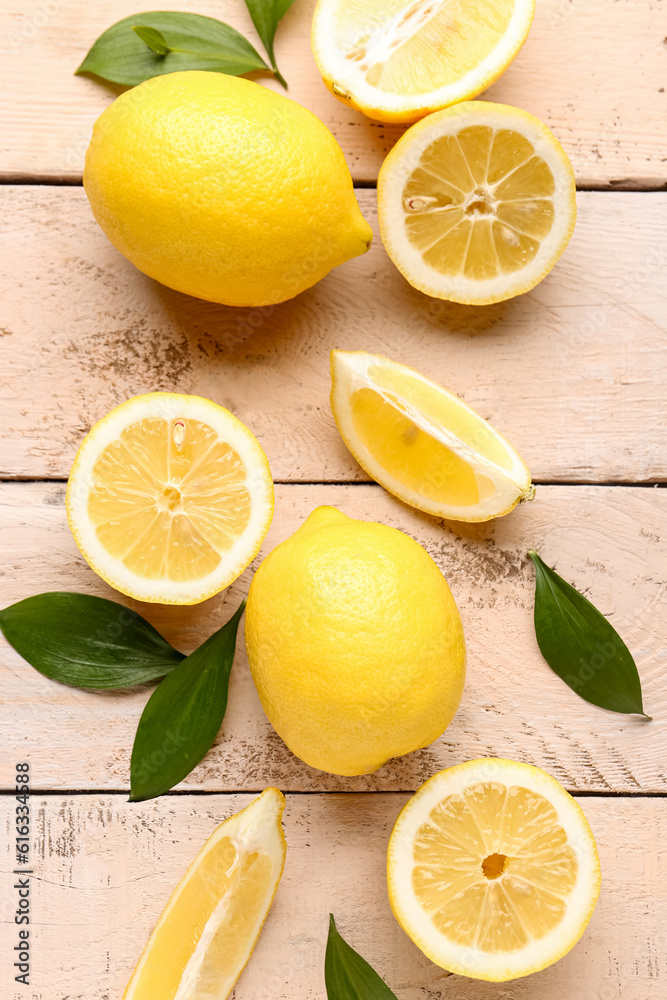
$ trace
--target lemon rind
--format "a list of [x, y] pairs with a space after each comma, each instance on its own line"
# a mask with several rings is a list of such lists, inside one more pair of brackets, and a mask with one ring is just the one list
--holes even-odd
[[[141, 271], [167, 287], [210, 301], [249, 309], [282, 303], [313, 286], [335, 267], [368, 250], [373, 233], [355, 198], [352, 178], [337, 140], [316, 115], [289, 98], [252, 80], [203, 70], [182, 70], [153, 77], [120, 96], [96, 119], [84, 169], [84, 187], [96, 220], [114, 246]], [[237, 322], [239, 330], [257, 326], [254, 315]]]
[[515, 8], [506, 32], [493, 50], [479, 63], [461, 78], [433, 91], [412, 96], [387, 94], [366, 83], [354, 66], [331, 42], [336, 33], [334, 11], [337, 0], [318, 0], [312, 22], [311, 43], [314, 56], [323, 79], [330, 92], [345, 104], [376, 120], [392, 123], [412, 123], [436, 111], [473, 98], [492, 84], [502, 75], [524, 44], [531, 27], [535, 11], [535, 0], [515, 0]]
[[[77, 452], [69, 477], [66, 500], [68, 522], [78, 548], [92, 569], [111, 586], [125, 595], [140, 601], [173, 605], [193, 605], [208, 599], [230, 585], [257, 555], [272, 520], [274, 508], [273, 482], [267, 458], [257, 440], [247, 427], [225, 408], [202, 397], [170, 393], [152, 393], [133, 397], [114, 409], [92, 428]], [[110, 555], [98, 539], [87, 512], [87, 504], [94, 464], [100, 454], [129, 424], [151, 416], [169, 419], [186, 416], [209, 424], [238, 452], [246, 466], [252, 502], [249, 524], [213, 572], [195, 581], [149, 580], [127, 569], [120, 560]]]
[[[346, 352], [335, 350], [331, 354], [331, 373], [332, 377], [331, 406], [336, 424], [346, 446], [364, 470], [377, 482], [399, 499], [420, 510], [437, 517], [474, 523], [485, 521], [508, 514], [518, 503], [534, 498], [529, 471], [522, 458], [503, 436], [460, 398], [408, 366], [400, 365], [381, 355], [372, 355], [365, 352]], [[350, 407], [351, 392], [362, 387], [371, 388], [387, 400], [380, 387], [366, 372], [373, 365], [405, 369], [415, 378], [431, 388], [435, 388], [485, 424], [491, 436], [503, 444], [515, 462], [511, 470], [504, 470], [460, 441], [456, 437], [421, 414], [406, 402], [405, 408], [415, 423], [474, 467], [479, 468], [497, 484], [498, 491], [488, 502], [472, 506], [458, 506], [430, 503], [427, 498], [406, 486], [386, 471], [355, 434]]]
[[[427, 295], [464, 304], [489, 304], [506, 300], [531, 290], [550, 272], [568, 245], [576, 224], [576, 183], [573, 168], [562, 146], [544, 123], [521, 109], [483, 101], [468, 101], [451, 108], [445, 109], [416, 124], [401, 137], [385, 159], [378, 176], [378, 209], [380, 232], [387, 253], [410, 284]], [[552, 229], [540, 244], [540, 248], [531, 262], [518, 271], [498, 275], [490, 279], [471, 279], [461, 275], [445, 275], [426, 263], [418, 249], [410, 244], [405, 229], [402, 197], [405, 184], [427, 146], [442, 136], [454, 133], [470, 125], [515, 129], [528, 138], [552, 171], [555, 184], [553, 200], [556, 211]]]
[[[595, 840], [581, 807], [552, 776], [532, 765], [495, 758], [484, 758], [453, 766], [432, 776], [403, 807], [390, 836], [387, 855], [387, 875], [390, 904], [397, 921], [412, 940], [433, 963], [453, 973], [487, 981], [500, 982], [529, 975], [547, 967], [567, 954], [584, 933], [599, 897], [601, 879], [599, 859]], [[445, 797], [462, 791], [467, 786], [484, 781], [500, 781], [507, 784], [519, 784], [544, 796], [554, 808], [578, 861], [578, 876], [574, 891], [567, 897], [565, 917], [550, 933], [513, 953], [502, 952], [493, 954], [449, 941], [424, 912], [412, 889], [411, 872], [413, 863], [412, 848], [415, 833], [435, 805]]]
[[153, 944], [191, 876], [205, 857], [219, 842], [223, 837], [228, 837], [240, 852], [260, 851], [271, 858], [272, 866], [269, 882], [270, 892], [267, 896], [263, 910], [253, 931], [249, 937], [247, 950], [233, 977], [233, 981], [228, 984], [227, 997], [250, 958], [272, 905], [284, 870], [287, 845], [281, 821], [285, 805], [284, 795], [276, 787], [269, 787], [247, 806], [221, 823], [204, 845], [190, 865], [171, 896], [156, 925], [145, 947], [123, 995], [123, 1000], [134, 1000], [140, 987], [140, 978]]

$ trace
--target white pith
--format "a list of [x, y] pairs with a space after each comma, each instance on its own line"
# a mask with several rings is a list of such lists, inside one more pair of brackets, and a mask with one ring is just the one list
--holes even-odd
[[[468, 521], [481, 521], [505, 513], [521, 499], [531, 495], [530, 473], [521, 458], [501, 435], [489, 424], [483, 421], [490, 436], [501, 442], [514, 462], [509, 471], [496, 465], [489, 459], [475, 451], [446, 428], [428, 419], [406, 399], [400, 399], [401, 409], [415, 424], [495, 483], [496, 493], [473, 507], [434, 503], [395, 478], [379, 463], [356, 434], [351, 407], [352, 393], [362, 388], [370, 388], [391, 405], [395, 405], [396, 394], [393, 388], [391, 400], [375, 379], [368, 374], [371, 367], [405, 367], [394, 364], [383, 356], [357, 352], [334, 351], [332, 355], [333, 376], [332, 407], [341, 435], [351, 452], [368, 474], [390, 492], [416, 507], [437, 516]], [[407, 369], [411, 378], [439, 391], [478, 419], [483, 420], [460, 399], [412, 369]]]
[[[273, 512], [273, 487], [267, 460], [258, 442], [247, 428], [227, 410], [201, 397], [167, 393], [154, 393], [133, 398], [122, 404], [95, 425], [79, 449], [70, 474], [67, 493], [68, 520], [80, 550], [93, 569], [121, 592], [138, 599], [156, 603], [197, 603], [218, 592], [230, 583], [254, 557], [267, 531]], [[150, 417], [172, 420], [182, 417], [200, 421], [214, 428], [221, 440], [227, 442], [239, 455], [247, 470], [246, 483], [252, 498], [250, 518], [245, 529], [212, 572], [194, 581], [148, 580], [128, 569], [121, 560], [112, 556], [100, 542], [88, 514], [88, 496], [93, 483], [93, 468], [101, 453], [130, 425]]]
[[[436, 110], [475, 96], [488, 86], [502, 71], [525, 41], [534, 13], [534, 0], [515, 0], [514, 10], [505, 34], [483, 60], [457, 80], [434, 90], [408, 94], [393, 94], [381, 90], [367, 82], [360, 64], [349, 58], [338, 43], [338, 0], [319, 0], [313, 20], [312, 45], [320, 71], [325, 79], [330, 82], [336, 94], [345, 100], [349, 100], [371, 114], [375, 112], [406, 121], [414, 120], [432, 110]], [[409, 35], [400, 23], [404, 16], [402, 12], [385, 25], [370, 42], [373, 63], [382, 62]], [[422, 28], [436, 13], [435, 8], [446, 4], [448, 0], [441, 0], [435, 5], [424, 0], [415, 0], [404, 7], [412, 14], [411, 29]], [[355, 47], [352, 38], [347, 49], [351, 51]]]
[[[381, 236], [389, 256], [413, 286], [429, 295], [463, 303], [488, 303], [500, 301], [529, 290], [545, 276], [561, 255], [573, 230], [576, 217], [574, 176], [570, 162], [559, 143], [545, 125], [531, 115], [512, 107], [478, 101], [464, 103], [431, 116], [409, 129], [399, 140], [383, 164], [378, 177], [378, 205]], [[419, 249], [411, 243], [406, 232], [403, 193], [407, 181], [418, 165], [423, 152], [438, 138], [454, 134], [472, 125], [517, 131], [530, 141], [537, 155], [543, 159], [553, 174], [555, 189], [551, 198], [555, 211], [553, 224], [548, 234], [541, 240], [539, 249], [534, 258], [522, 268], [487, 279], [466, 278], [463, 274], [453, 275], [443, 274], [426, 262]], [[489, 189], [489, 196], [493, 201], [493, 191]]]
[[[545, 968], [567, 953], [584, 932], [599, 896], [600, 872], [596, 844], [584, 815], [576, 802], [557, 781], [540, 769], [531, 765], [489, 758], [454, 766], [437, 774], [422, 786], [400, 814], [390, 838], [387, 863], [388, 882], [391, 905], [400, 924], [422, 951], [436, 964], [454, 973], [484, 980], [503, 981], [520, 977]], [[559, 824], [567, 834], [567, 843], [576, 854], [578, 865], [577, 882], [567, 897], [565, 915], [559, 924], [543, 937], [514, 952], [489, 952], [452, 942], [439, 931], [416, 897], [412, 886], [413, 844], [418, 830], [438, 803], [470, 786], [484, 782], [496, 782], [509, 786], [522, 786], [545, 797], [556, 811]]]

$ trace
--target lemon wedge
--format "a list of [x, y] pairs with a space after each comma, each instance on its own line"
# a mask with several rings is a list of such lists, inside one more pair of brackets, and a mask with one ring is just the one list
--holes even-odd
[[332, 390], [331, 401], [333, 415], [343, 440], [358, 462], [371, 477], [404, 502], [435, 516], [464, 521], [483, 521], [506, 514], [521, 501], [533, 499], [534, 493], [528, 469], [516, 451], [492, 426], [456, 396], [412, 369], [379, 355], [334, 350], [331, 355]]
[[500, 76], [518, 52], [527, 37], [534, 14], [535, 0], [319, 0], [314, 15], [312, 34], [313, 53], [326, 85], [339, 99], [372, 118], [389, 122], [413, 122], [430, 112], [476, 96]]
[[274, 898], [283, 871], [287, 845], [280, 822], [286, 799], [276, 788], [268, 788], [246, 808], [223, 822], [205, 844], [174, 891], [146, 946], [123, 996], [123, 1000], [225, 1000], [249, 959]]
[[226, 409], [200, 397], [166, 393], [154, 393], [131, 398], [113, 410], [93, 427], [78, 451], [70, 475], [67, 492], [67, 517], [76, 542], [86, 561], [106, 582], [128, 596], [147, 602], [188, 605], [198, 603], [227, 587], [256, 556], [273, 515], [273, 485], [267, 459], [252, 433]]
[[485, 304], [504, 300], [530, 290], [549, 273], [569, 242], [576, 222], [576, 187], [573, 169], [561, 145], [545, 125], [527, 113], [511, 107], [487, 102], [468, 102], [432, 115], [406, 131], [382, 164], [378, 181], [378, 207], [381, 235], [389, 256], [412, 285], [431, 296], [469, 304]]
[[582, 936], [594, 909], [600, 892], [600, 868], [595, 841], [581, 808], [556, 780], [537, 767], [491, 757], [454, 766], [431, 777], [409, 801], [400, 814], [390, 838], [387, 863], [389, 898], [396, 918], [415, 944], [436, 964], [456, 974], [491, 981], [504, 981], [537, 972], [564, 956]]

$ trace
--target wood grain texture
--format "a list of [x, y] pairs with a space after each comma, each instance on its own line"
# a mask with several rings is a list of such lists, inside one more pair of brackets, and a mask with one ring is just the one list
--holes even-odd
[[[580, 185], [662, 185], [666, 178], [662, 137], [667, 125], [661, 0], [616, 0], [611, 17], [608, 0], [539, 0], [534, 26], [520, 55], [500, 80], [483, 97], [522, 107], [543, 119], [555, 132], [571, 157]], [[7, 179], [38, 178], [79, 179], [93, 122], [119, 90], [72, 74], [97, 36], [118, 19], [136, 12], [136, 0], [99, 0], [94, 4], [56, 0], [30, 0], [20, 5], [4, 2], [0, 9], [0, 82], [4, 99], [0, 111], [0, 176]], [[314, 0], [300, 0], [286, 16], [277, 36], [277, 59], [290, 84], [289, 96], [313, 110], [338, 137], [355, 180], [374, 181], [385, 154], [400, 134], [402, 129], [372, 122], [338, 102], [324, 87], [310, 50], [310, 25]], [[195, 4], [165, 0], [160, 9], [191, 9], [227, 21], [243, 31], [261, 48], [241, 0], [200, 0]], [[279, 91], [280, 87], [266, 76], [261, 81]]]
[[[386, 896], [385, 857], [387, 838], [407, 795], [288, 796], [284, 822], [289, 851], [284, 875], [259, 943], [233, 994], [239, 1000], [324, 1000], [323, 963], [329, 911], [334, 912], [340, 932], [385, 978], [399, 1000], [616, 1000], [664, 1000], [667, 971], [667, 893], [663, 876], [667, 858], [667, 800], [659, 799], [588, 798], [581, 801], [598, 843], [603, 876], [602, 896], [582, 940], [563, 960], [539, 974], [504, 984], [485, 983], [447, 974], [427, 960], [395, 923]], [[3, 997], [30, 995], [31, 1000], [115, 1000], [119, 998], [154, 924], [189, 862], [220, 821], [251, 801], [248, 795], [180, 796], [137, 805], [128, 804], [121, 796], [53, 796], [33, 799], [36, 874], [33, 880], [33, 969], [30, 992], [13, 988], [5, 959], [15, 944], [12, 905], [13, 858], [8, 856], [13, 802], [5, 798], [1, 804], [3, 898], [0, 922]]]
[[[532, 293], [500, 305], [474, 308], [433, 300], [412, 289], [390, 262], [378, 237], [367, 254], [338, 268], [311, 290], [281, 306], [255, 310], [224, 308], [173, 292], [142, 275], [111, 246], [96, 225], [82, 190], [51, 187], [6, 187], [0, 190], [0, 373], [0, 393], [4, 401], [0, 454], [0, 473], [5, 477], [65, 478], [84, 434], [111, 408], [135, 393], [160, 390], [198, 393], [226, 405], [255, 432], [268, 455], [276, 480], [341, 481], [366, 478], [338, 436], [329, 408], [329, 353], [332, 347], [378, 351], [414, 367], [457, 392], [497, 426], [522, 453], [537, 481], [651, 481], [667, 476], [667, 454], [655, 429], [667, 390], [667, 374], [661, 361], [667, 348], [667, 289], [663, 280], [667, 262], [667, 194], [581, 193], [578, 230], [559, 265]], [[358, 191], [361, 208], [377, 230], [374, 191]]]
[[[536, 501], [495, 522], [470, 527], [439, 522], [401, 505], [377, 486], [279, 486], [275, 518], [260, 557], [293, 533], [315, 506], [331, 503], [351, 516], [393, 524], [419, 540], [440, 566], [461, 609], [469, 653], [468, 677], [461, 707], [445, 734], [431, 747], [387, 764], [373, 775], [343, 780], [312, 769], [293, 757], [265, 719], [249, 673], [241, 636], [232, 676], [227, 714], [215, 747], [180, 787], [216, 791], [257, 790], [274, 783], [286, 790], [411, 790], [443, 766], [487, 755], [530, 761], [550, 771], [571, 790], [642, 792], [667, 790], [667, 694], [664, 683], [667, 649], [665, 642], [667, 541], [664, 535], [667, 491], [640, 488], [540, 487]], [[136, 726], [149, 692], [146, 687], [117, 693], [83, 692], [54, 683], [31, 669], [1, 640], [2, 742], [31, 763], [34, 786], [40, 789], [127, 790], [130, 754]], [[532, 623], [534, 572], [525, 552], [532, 546], [608, 615], [637, 658], [650, 723], [606, 712], [584, 703], [550, 671], [537, 650]], [[11, 484], [0, 487], [0, 550], [5, 553], [0, 584], [0, 606], [49, 589], [77, 590], [120, 599], [83, 562], [66, 525], [62, 487], [52, 484]], [[224, 594], [192, 609], [133, 604], [176, 646], [188, 652], [228, 618], [248, 589], [252, 567]], [[0, 760], [0, 789], [13, 782], [13, 761], [5, 753]]]

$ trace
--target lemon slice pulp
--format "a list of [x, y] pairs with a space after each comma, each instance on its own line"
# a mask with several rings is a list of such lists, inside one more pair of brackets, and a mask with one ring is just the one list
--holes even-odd
[[254, 558], [270, 524], [273, 510], [273, 486], [266, 457], [251, 432], [226, 409], [200, 397], [156, 392], [128, 400], [96, 424], [78, 451], [69, 479], [67, 501], [69, 523], [80, 550], [93, 569], [117, 590], [143, 601], [176, 604], [195, 604], [227, 587]]
[[520, 456], [496, 430], [459, 398], [415, 371], [379, 355], [334, 350], [331, 356], [332, 383], [331, 406], [338, 428], [347, 446], [359, 463], [372, 478], [406, 503], [437, 516], [466, 521], [482, 521], [507, 513], [522, 500], [532, 499], [534, 493], [529, 472]]
[[404, 808], [392, 832], [388, 853], [388, 884], [392, 908], [403, 929], [433, 962], [455, 973], [485, 980], [503, 981], [536, 972], [560, 958], [580, 939], [599, 896], [600, 870], [595, 842], [582, 810], [557, 781], [538, 768], [505, 760], [484, 759], [448, 768], [426, 782]]
[[285, 803], [284, 796], [276, 788], [268, 788], [245, 809], [222, 823], [201, 850], [172, 895], [147, 944], [125, 992], [124, 1000], [226, 1000], [250, 956], [274, 898], [284, 867], [286, 848], [281, 819]]
[[324, 81], [337, 97], [371, 117], [386, 121], [413, 122], [434, 110], [474, 97], [493, 82], [507, 67], [526, 39], [534, 14], [534, 0], [319, 0], [314, 16], [312, 37], [313, 51]]
[[411, 129], [400, 139], [381, 168], [378, 184], [378, 201], [381, 233], [388, 253], [404, 276], [416, 287], [430, 295], [465, 303], [480, 304], [503, 300], [531, 289], [550, 271], [570, 240], [576, 218], [575, 180], [569, 160], [557, 140], [541, 122], [520, 110], [486, 102], [469, 102], [432, 116]]

